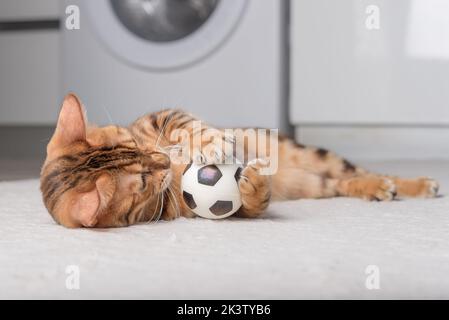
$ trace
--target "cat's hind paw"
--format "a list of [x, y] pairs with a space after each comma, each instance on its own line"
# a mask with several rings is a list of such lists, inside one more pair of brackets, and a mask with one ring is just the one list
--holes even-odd
[[438, 196], [439, 188], [440, 188], [439, 183], [435, 180], [431, 178], [420, 178], [417, 183], [419, 184], [419, 188], [420, 190], [418, 196], [425, 198], [434, 198]]
[[397, 188], [393, 180], [384, 177], [374, 176], [365, 176], [363, 177], [357, 177], [349, 179], [344, 185], [346, 190], [345, 190], [344, 194], [351, 197], [356, 197], [361, 198], [365, 200], [372, 201], [393, 201], [397, 194]]

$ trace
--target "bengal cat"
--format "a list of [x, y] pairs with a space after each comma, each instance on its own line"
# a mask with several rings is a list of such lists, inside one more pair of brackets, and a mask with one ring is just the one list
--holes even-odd
[[[88, 126], [82, 104], [74, 94], [69, 94], [64, 100], [55, 132], [47, 147], [47, 156], [41, 172], [41, 189], [46, 207], [56, 222], [68, 228], [87, 227], [120, 227], [162, 219], [171, 220], [181, 216], [194, 217], [184, 202], [180, 190], [180, 178], [187, 164], [175, 164], [169, 156], [169, 151], [183, 141], [171, 141], [171, 133], [177, 129], [185, 129], [189, 134], [193, 134], [192, 123], [195, 119], [190, 115], [179, 110], [166, 110], [143, 116], [127, 128], [116, 126], [98, 127]], [[277, 147], [279, 164], [277, 172], [272, 176], [260, 174], [260, 169], [268, 165], [265, 160], [249, 159], [238, 183], [243, 204], [236, 216], [254, 218], [262, 214], [272, 200], [311, 198], [323, 198], [339, 196], [355, 197], [368, 200], [389, 201], [397, 197], [435, 197], [438, 192], [438, 182], [428, 178], [405, 179], [371, 173], [324, 149], [304, 146], [284, 137], [279, 137]], [[193, 161], [216, 164], [226, 157], [224, 145], [236, 143], [234, 139], [222, 131], [216, 130], [222, 144], [214, 145], [216, 152], [204, 155], [198, 146], [190, 145]], [[200, 141], [201, 147], [210, 146], [218, 141], [209, 137]], [[247, 142], [245, 146], [246, 155], [257, 154]]]

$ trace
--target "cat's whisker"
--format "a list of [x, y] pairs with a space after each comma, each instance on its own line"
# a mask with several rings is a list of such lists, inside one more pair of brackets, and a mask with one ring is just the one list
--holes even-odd
[[106, 114], [111, 125], [113, 125], [113, 123], [114, 123], [110, 114], [106, 107], [107, 106], [102, 105], [102, 107], [104, 110]]
[[169, 199], [168, 200], [170, 201], [170, 205], [174, 211], [176, 215], [177, 212], [173, 203], [174, 201], [173, 197], [172, 196], [171, 190], [169, 189], [167, 189], [168, 193], [167, 194]]
[[144, 215], [145, 207], [144, 205], [137, 216], [136, 222], [141, 222], [142, 216]]
[[175, 151], [179, 153], [180, 152], [183, 150], [183, 146], [179, 144], [175, 144], [177, 145], [171, 145], [163, 147], [162, 148], [164, 151], [169, 153], [174, 150]]
[[172, 116], [173, 118], [174, 113], [171, 113], [168, 118], [164, 121], [164, 125], [163, 126], [156, 142], [156, 147], [159, 148], [159, 146], [160, 140], [165, 132], [165, 130], [168, 124], [171, 120]]
[[169, 146], [163, 147], [158, 150], [168, 154], [169, 153], [173, 151], [177, 152], [179, 153], [182, 149], [183, 148], [179, 145], [173, 145]]
[[156, 147], [156, 149], [157, 151], [162, 153], [167, 154], [167, 152], [164, 148], [158, 147]]
[[179, 218], [181, 216], [180, 211], [179, 204], [176, 198], [176, 196], [173, 190], [169, 187], [168, 190], [171, 195], [172, 200], [174, 203], [174, 204], [172, 203], [173, 210], [175, 210], [176, 216], [176, 218]]
[[160, 140], [165, 130], [166, 124], [168, 122], [166, 122], [161, 130], [157, 139], [156, 142], [155, 146], [159, 149], [161, 147], [159, 146]]
[[169, 149], [173, 149], [178, 148], [176, 149], [180, 149], [183, 147], [179, 144], [174, 144], [176, 145], [169, 145], [161, 148], [166, 150]]
[[151, 217], [148, 221], [147, 224], [148, 222], [148, 224], [152, 222], [154, 218], [158, 208], [160, 198], [158, 194], [157, 199], [157, 200], [155, 208], [153, 213]]
[[160, 219], [162, 215], [164, 206], [165, 190], [162, 194], [161, 192], [161, 206], [158, 217], [157, 218], [155, 221], [155, 223], [159, 222]]
[[178, 217], [181, 217], [181, 208], [178, 198], [177, 199], [176, 194], [180, 194], [179, 187], [177, 190], [176, 188], [177, 186], [173, 184], [171, 185], [171, 189], [176, 200], [176, 204], [178, 209]]

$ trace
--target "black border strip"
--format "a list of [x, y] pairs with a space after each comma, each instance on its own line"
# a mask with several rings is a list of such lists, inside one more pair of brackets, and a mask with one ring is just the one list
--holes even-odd
[[[303, 319], [316, 318], [335, 319], [339, 318], [348, 319], [385, 319], [387, 315], [399, 319], [409, 318], [434, 319], [448, 311], [448, 301], [355, 301], [298, 301], [292, 300], [286, 301], [278, 300], [274, 301], [240, 300], [214, 301], [210, 300], [174, 301], [155, 300], [149, 301], [113, 301], [0, 301], [2, 313], [10, 307], [15, 316], [28, 316], [30, 309], [34, 315], [41, 315], [48, 319], [61, 319], [59, 308], [54, 308], [56, 302], [62, 304], [65, 310], [69, 310], [73, 318], [85, 318], [87, 309], [90, 314], [104, 317], [109, 315], [128, 319], [140, 317], [143, 310], [151, 310], [151, 314], [147, 318], [151, 316], [166, 319], [192, 320], [235, 319]], [[205, 311], [206, 306], [210, 311], [207, 317]]]
[[16, 21], [0, 22], [0, 32], [22, 31], [39, 30], [54, 30], [60, 28], [60, 19], [45, 20], [23, 21]]

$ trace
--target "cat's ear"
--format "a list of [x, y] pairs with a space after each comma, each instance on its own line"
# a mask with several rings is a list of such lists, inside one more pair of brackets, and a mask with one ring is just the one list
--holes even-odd
[[71, 204], [71, 207], [67, 209], [70, 215], [66, 225], [76, 227], [80, 226], [87, 227], [94, 227], [98, 221], [98, 216], [108, 205], [115, 191], [115, 185], [110, 176], [106, 174], [97, 179], [95, 187], [92, 191], [77, 194]]
[[64, 148], [78, 141], [86, 141], [86, 129], [87, 121], [84, 108], [80, 100], [76, 95], [71, 93], [65, 97], [63, 103], [59, 116], [55, 132], [48, 146], [47, 151], [50, 152], [56, 148]]

